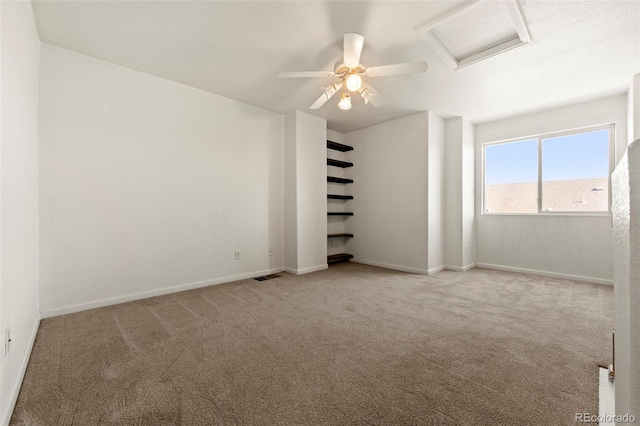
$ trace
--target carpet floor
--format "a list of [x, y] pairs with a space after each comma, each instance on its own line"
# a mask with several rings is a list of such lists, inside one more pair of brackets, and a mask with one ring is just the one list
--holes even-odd
[[443, 271], [433, 276], [414, 275], [350, 263], [300, 277], [284, 273], [269, 281], [245, 280], [42, 320], [13, 416], [11, 425], [536, 425], [573, 425], [576, 412], [598, 413], [598, 365], [611, 363], [611, 330], [613, 322], [613, 287], [475, 268], [465, 273]]

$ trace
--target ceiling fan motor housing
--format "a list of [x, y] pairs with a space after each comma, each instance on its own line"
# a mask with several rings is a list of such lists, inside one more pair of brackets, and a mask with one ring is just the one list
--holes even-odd
[[335, 65], [334, 70], [335, 68], [335, 74], [338, 76], [343, 76], [350, 73], [364, 74], [366, 68], [365, 68], [363, 64], [360, 63], [356, 68], [349, 68], [340, 60], [338, 60]]

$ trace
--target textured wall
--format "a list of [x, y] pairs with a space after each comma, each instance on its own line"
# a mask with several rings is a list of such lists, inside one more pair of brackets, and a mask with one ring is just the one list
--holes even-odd
[[615, 349], [616, 389], [615, 401], [616, 405], [616, 414], [627, 414], [640, 415], [640, 335], [638, 331], [640, 327], [640, 139], [631, 144], [612, 176], [613, 198], [614, 256], [614, 280], [616, 345]]

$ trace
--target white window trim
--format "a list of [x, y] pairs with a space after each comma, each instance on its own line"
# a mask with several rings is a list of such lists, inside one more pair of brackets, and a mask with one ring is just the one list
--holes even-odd
[[[611, 216], [612, 195], [611, 180], [611, 174], [615, 167], [616, 151], [616, 142], [615, 123], [601, 124], [545, 133], [485, 143], [482, 144], [482, 167], [481, 210], [479, 214], [489, 216]], [[608, 211], [542, 211], [542, 140], [545, 139], [595, 131], [609, 129], [609, 161], [608, 184]], [[537, 139], [538, 165], [538, 176], [537, 207], [538, 211], [535, 213], [510, 213], [486, 212], [485, 188], [486, 184], [486, 150], [487, 146], [519, 142], [532, 139]]]

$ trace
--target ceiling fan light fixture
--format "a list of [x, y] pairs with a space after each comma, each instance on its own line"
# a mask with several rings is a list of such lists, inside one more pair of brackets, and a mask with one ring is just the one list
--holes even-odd
[[338, 89], [335, 84], [331, 84], [331, 85], [324, 87], [322, 87], [322, 90], [328, 101], [337, 91]]
[[337, 106], [343, 110], [347, 110], [351, 109], [351, 98], [349, 94], [348, 93], [344, 93], [341, 95], [341, 99]]
[[359, 91], [361, 95], [361, 96], [364, 100], [365, 104], [368, 104], [370, 101], [373, 95], [372, 94], [367, 88], [364, 88]]
[[346, 84], [347, 88], [351, 91], [357, 91], [361, 88], [362, 84], [362, 78], [357, 74], [349, 74], [346, 79]]

